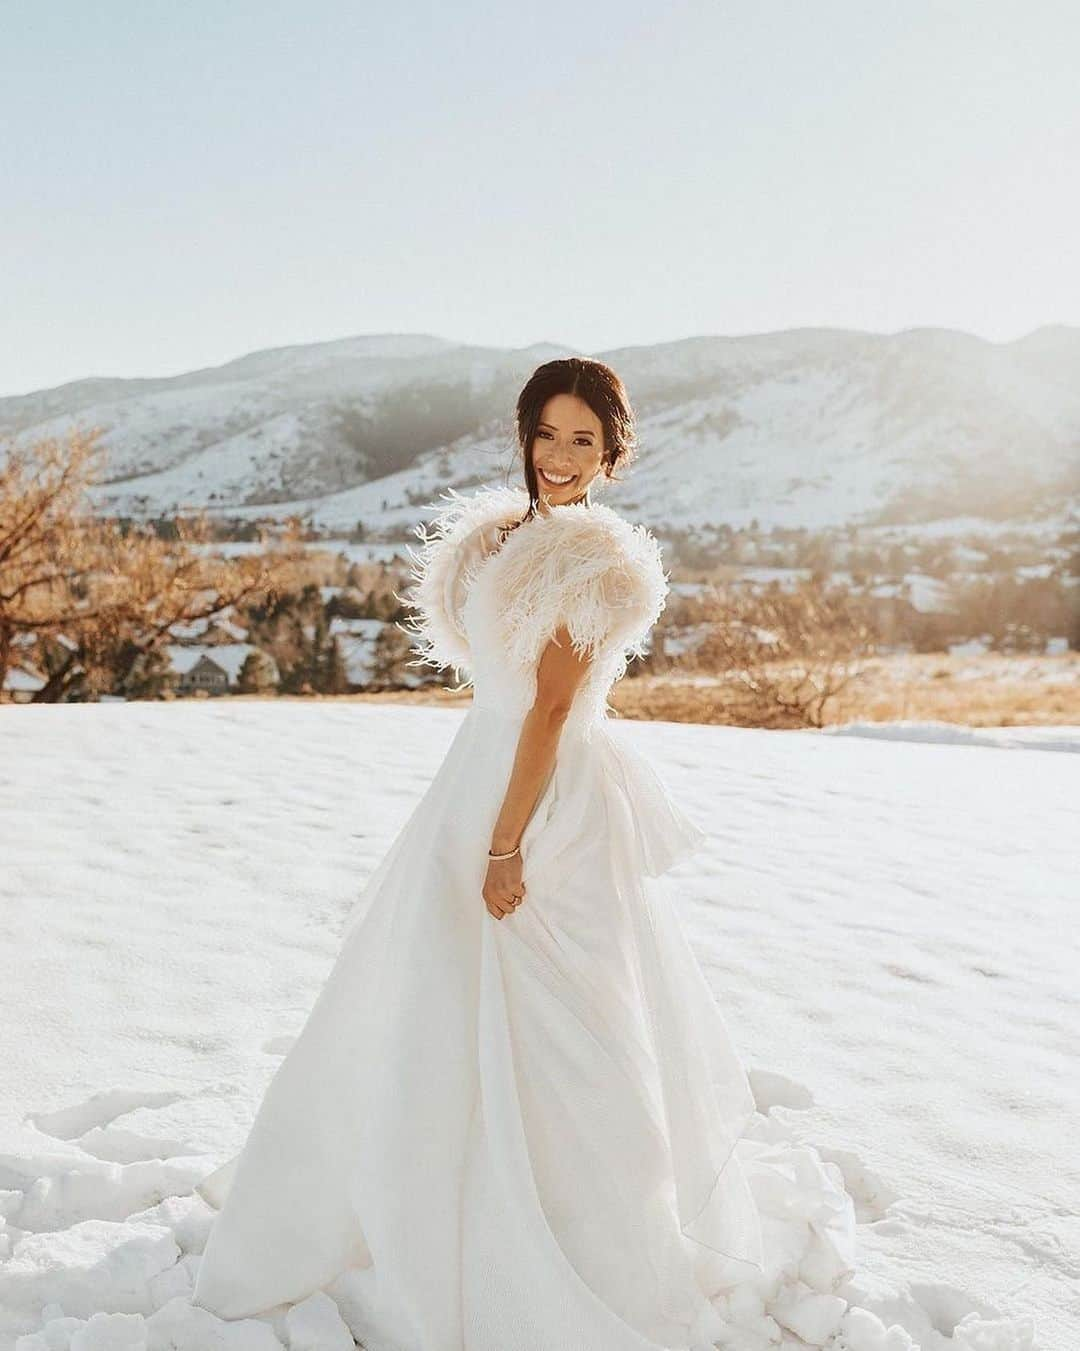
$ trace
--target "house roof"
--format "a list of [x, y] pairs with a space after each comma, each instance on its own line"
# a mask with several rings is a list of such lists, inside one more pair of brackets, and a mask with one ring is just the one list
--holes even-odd
[[373, 641], [378, 637], [386, 622], [378, 619], [348, 619], [340, 617], [334, 617], [331, 622], [329, 629], [329, 635], [333, 637], [340, 637], [349, 636], [366, 639]]
[[248, 629], [220, 615], [211, 617], [203, 617], [188, 623], [177, 622], [170, 627], [169, 633], [182, 643], [204, 636], [211, 632], [223, 633], [238, 641], [242, 641], [248, 637]]
[[[213, 645], [191, 644], [168, 644], [165, 648], [171, 667], [179, 676], [187, 674], [204, 658], [218, 666], [226, 674], [229, 684], [236, 684], [245, 661], [250, 654], [261, 650], [251, 644], [243, 643]], [[268, 654], [264, 654], [273, 667], [276, 676], [277, 668]]]
[[13, 693], [35, 693], [45, 686], [45, 679], [36, 673], [16, 667], [10, 667], [5, 674], [3, 682], [3, 689]]

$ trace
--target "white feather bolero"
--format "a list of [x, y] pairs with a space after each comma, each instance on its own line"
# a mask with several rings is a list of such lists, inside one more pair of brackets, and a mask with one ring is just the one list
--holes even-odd
[[473, 656], [463, 614], [470, 590], [482, 570], [503, 658], [516, 666], [534, 668], [545, 645], [561, 624], [566, 624], [575, 651], [615, 662], [610, 678], [619, 678], [630, 656], [643, 655], [645, 639], [664, 608], [669, 589], [659, 543], [644, 526], [632, 525], [607, 506], [574, 504], [536, 515], [511, 532], [500, 547], [498, 526], [521, 519], [529, 504], [524, 488], [487, 488], [465, 497], [453, 490], [444, 495], [450, 501], [433, 522], [416, 526], [422, 547], [408, 550], [413, 562], [410, 586], [400, 598], [416, 612], [401, 626], [411, 635], [418, 664], [455, 669], [460, 675], [472, 672]]

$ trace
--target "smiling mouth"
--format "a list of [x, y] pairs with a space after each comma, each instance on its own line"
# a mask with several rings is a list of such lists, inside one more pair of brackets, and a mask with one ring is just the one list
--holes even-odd
[[547, 473], [543, 469], [538, 467], [537, 472], [538, 476], [548, 485], [554, 488], [564, 488], [569, 486], [577, 479], [577, 475], [556, 475]]

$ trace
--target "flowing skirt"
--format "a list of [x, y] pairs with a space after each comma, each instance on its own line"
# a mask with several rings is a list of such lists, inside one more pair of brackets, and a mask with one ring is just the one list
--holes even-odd
[[513, 761], [521, 719], [475, 703], [466, 714], [436, 776], [356, 902], [334, 965], [301, 1032], [270, 1083], [242, 1152], [200, 1183], [198, 1192], [218, 1210], [199, 1268], [192, 1300], [225, 1318], [238, 1318], [299, 1301], [350, 1269], [363, 1273], [363, 1343], [371, 1351], [646, 1351], [708, 1347], [723, 1333], [726, 1296], [746, 1284], [782, 1299], [784, 1282], [830, 1290], [851, 1270], [851, 1200], [810, 1151], [775, 1152], [741, 1139], [756, 1110], [747, 1079], [714, 998], [683, 933], [662, 874], [704, 841], [643, 758], [601, 723], [588, 735], [566, 728], [556, 765], [522, 840], [526, 901], [501, 922], [489, 915], [481, 898], [487, 846]]

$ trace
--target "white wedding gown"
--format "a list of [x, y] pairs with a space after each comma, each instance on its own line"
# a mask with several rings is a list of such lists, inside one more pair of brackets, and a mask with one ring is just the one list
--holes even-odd
[[[609, 724], [605, 693], [659, 612], [667, 589], [654, 540], [604, 507], [564, 507], [525, 523], [494, 553], [492, 525], [520, 514], [527, 497], [509, 489], [457, 500], [425, 542], [413, 594], [424, 658], [469, 671], [475, 696], [432, 783], [357, 900], [335, 964], [301, 1032], [270, 1083], [243, 1150], [197, 1189], [218, 1210], [198, 1271], [193, 1302], [229, 1319], [300, 1301], [351, 1267], [365, 1273], [362, 1343], [371, 1351], [636, 1351], [710, 1347], [722, 1339], [741, 1291], [753, 1291], [763, 1310], [810, 1309], [809, 1327], [844, 1308], [833, 1292], [852, 1269], [854, 1214], [836, 1169], [807, 1148], [744, 1137], [755, 1104], [719, 1010], [682, 932], [664, 873], [705, 841], [649, 766]], [[487, 850], [535, 683], [535, 655], [557, 618], [595, 657], [561, 735], [555, 768], [521, 840], [527, 898], [515, 913], [497, 922], [481, 902]]]

